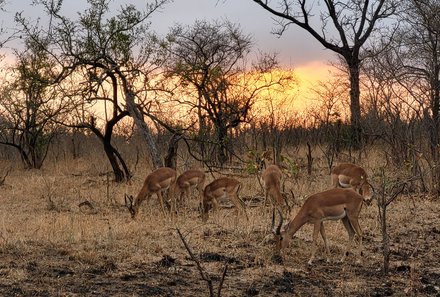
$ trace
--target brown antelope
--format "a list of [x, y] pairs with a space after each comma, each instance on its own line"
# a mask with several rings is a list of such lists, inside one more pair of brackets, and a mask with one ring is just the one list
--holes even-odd
[[213, 181], [205, 187], [203, 195], [202, 208], [202, 219], [205, 223], [208, 219], [208, 213], [211, 208], [215, 211], [218, 209], [219, 205], [218, 200], [228, 198], [235, 206], [235, 210], [238, 218], [239, 211], [242, 211], [248, 221], [248, 216], [243, 201], [239, 198], [238, 193], [241, 186], [241, 182], [235, 179], [227, 177], [221, 177]]
[[290, 207], [287, 201], [283, 196], [281, 192], [281, 180], [283, 175], [281, 169], [276, 165], [268, 165], [261, 175], [261, 179], [265, 192], [265, 201], [268, 201], [269, 197], [271, 197], [271, 200], [274, 207], [284, 211], [282, 213], [290, 212]]
[[[323, 221], [330, 220], [341, 220], [348, 233], [349, 241], [341, 261], [343, 262], [350, 248], [355, 235], [359, 237], [359, 254], [361, 254], [362, 248], [362, 232], [359, 224], [358, 219], [363, 203], [363, 197], [352, 189], [333, 188], [326, 191], [314, 194], [307, 199], [294, 218], [282, 228], [283, 220], [281, 213], [280, 223], [274, 231], [276, 243], [275, 251], [277, 255], [281, 255], [281, 251], [286, 248], [294, 235], [304, 224], [308, 223], [313, 224], [313, 245], [310, 258], [307, 264], [311, 265], [314, 259], [317, 247], [318, 234], [320, 233], [324, 241], [325, 250], [327, 261], [329, 261], [329, 251]], [[272, 225], [274, 226], [275, 215], [272, 221]]]
[[[132, 196], [125, 195], [125, 202], [130, 212], [133, 219], [135, 218], [139, 211], [139, 207], [144, 200], [149, 200], [153, 194], [156, 194], [160, 203], [163, 213], [166, 214], [163, 198], [162, 192], [168, 189], [172, 192], [175, 184], [177, 174], [175, 170], [171, 168], [166, 167], [162, 167], [155, 170], [148, 175], [145, 180], [143, 186], [138, 194], [134, 200]], [[175, 201], [172, 201], [172, 208], [174, 207], [175, 212]], [[174, 197], [174, 193], [170, 193], [169, 197]]]
[[353, 188], [364, 197], [365, 202], [370, 203], [372, 198], [371, 186], [368, 181], [368, 176], [363, 168], [354, 164], [348, 163], [343, 163], [334, 167], [331, 171], [331, 183], [334, 188], [340, 187], [345, 188]]
[[203, 170], [191, 169], [184, 172], [177, 178], [176, 183], [176, 188], [175, 192], [176, 198], [181, 202], [188, 200], [190, 193], [191, 188], [196, 188], [199, 194], [200, 202], [204, 201], [203, 200], [203, 192], [206, 174]]

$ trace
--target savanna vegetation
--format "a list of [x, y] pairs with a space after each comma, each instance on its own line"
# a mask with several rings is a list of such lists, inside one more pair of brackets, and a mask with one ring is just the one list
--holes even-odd
[[[341, 58], [330, 79], [315, 86], [314, 97], [306, 110], [294, 111], [289, 107], [297, 98], [291, 91], [297, 83], [294, 69], [284, 69], [274, 54], [255, 52], [251, 35], [227, 20], [200, 20], [189, 26], [175, 25], [166, 36], [159, 36], [149, 29], [149, 19], [161, 9], [166, 13], [167, 0], [150, 2], [141, 10], [131, 4], [114, 9], [110, 0], [88, 1], [88, 7], [75, 18], [64, 16], [61, 1], [36, 0], [36, 4], [44, 8], [48, 22], [30, 20], [17, 13], [15, 33], [2, 29], [0, 45], [5, 48], [19, 37], [22, 42], [14, 51], [14, 63], [3, 63], [0, 97], [0, 295], [11, 296], [293, 296], [363, 296], [404, 295], [423, 296], [440, 294], [439, 161], [440, 44], [439, 1], [376, 1], [368, 2], [350, 1], [343, 7], [339, 2], [324, 1], [325, 7], [312, 7], [305, 1], [284, 2], [282, 15], [271, 9], [269, 1], [248, 1], [280, 17], [279, 34], [285, 34], [290, 25], [302, 27]], [[364, 205], [359, 218], [364, 244], [362, 262], [351, 252], [343, 264], [339, 261], [347, 241], [347, 234], [339, 222], [325, 222], [332, 260], [326, 263], [322, 244], [312, 265], [308, 265], [312, 241], [312, 226], [305, 225], [293, 239], [282, 260], [275, 256], [271, 205], [263, 203], [264, 193], [260, 178], [263, 163], [277, 164], [284, 172], [281, 189], [294, 217], [309, 195], [331, 188], [330, 169], [341, 162], [360, 164], [368, 173], [375, 199], [371, 205]], [[207, 183], [219, 177], [233, 177], [242, 183], [239, 194], [246, 208], [248, 220], [239, 212], [237, 218], [230, 201], [221, 201], [221, 208], [205, 222], [201, 219], [199, 193], [195, 192], [174, 213], [164, 214], [155, 196], [143, 202], [135, 221], [126, 207], [126, 194], [137, 195], [147, 175], [162, 166], [172, 167], [179, 173], [191, 168], [201, 168], [207, 173]], [[309, 22], [316, 14], [321, 22]], [[321, 8], [320, 14], [310, 12]]]

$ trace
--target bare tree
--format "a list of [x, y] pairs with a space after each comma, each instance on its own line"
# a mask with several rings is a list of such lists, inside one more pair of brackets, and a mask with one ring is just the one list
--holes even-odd
[[[283, 158], [282, 153], [287, 141], [287, 138], [283, 137], [283, 132], [290, 124], [295, 115], [286, 111], [291, 110], [296, 98], [296, 93], [290, 92], [284, 92], [281, 90], [293, 89], [297, 81], [293, 79], [290, 81], [285, 83], [280, 90], [272, 88], [265, 91], [263, 96], [259, 97], [251, 112], [252, 116], [251, 124], [254, 136], [252, 137], [255, 139], [252, 150], [258, 150], [258, 146], [261, 145], [261, 148], [264, 152], [272, 150], [272, 156], [271, 158], [274, 164], [279, 164]], [[293, 73], [292, 69], [285, 72], [289, 72]]]
[[197, 113], [199, 126], [198, 137], [203, 146], [208, 143], [207, 139], [210, 134], [214, 135], [215, 152], [205, 152], [205, 147], [201, 147], [202, 157], [205, 161], [207, 156], [215, 155], [219, 164], [224, 164], [230, 155], [230, 131], [248, 120], [249, 112], [261, 90], [266, 89], [271, 86], [281, 84], [291, 77], [283, 76], [273, 79], [266, 75], [277, 66], [276, 56], [272, 55], [262, 55], [261, 59], [254, 64], [252, 68], [246, 68], [247, 58], [252, 46], [252, 39], [243, 33], [240, 27], [227, 21], [218, 22], [196, 21], [192, 27], [186, 27], [179, 25], [175, 26], [168, 35], [167, 40], [164, 44], [169, 55], [168, 61], [166, 65], [168, 76], [177, 78], [181, 87], [197, 94], [195, 99], [188, 100], [182, 99], [180, 103], [188, 105]]
[[[14, 33], [9, 33], [7, 29], [3, 27], [3, 23], [1, 24], [0, 25], [0, 49], [4, 47], [5, 44], [16, 37]], [[5, 5], [8, 3], [4, 0], [0, 0], [0, 12], [4, 13], [5, 11]], [[4, 56], [2, 55], [4, 54], [0, 54], [0, 62]]]
[[45, 159], [52, 140], [59, 131], [57, 121], [63, 122], [75, 106], [75, 102], [67, 100], [61, 97], [61, 87], [52, 83], [55, 74], [54, 70], [56, 62], [32, 40], [26, 40], [25, 51], [16, 53], [17, 62], [10, 70], [8, 80], [5, 80], [1, 88], [0, 113], [1, 120], [0, 125], [0, 144], [14, 147], [18, 151], [23, 162], [27, 168], [41, 168]]
[[[353, 147], [357, 148], [361, 147], [362, 137], [360, 98], [360, 84], [359, 80], [362, 57], [362, 50], [366, 42], [376, 29], [380, 20], [387, 18], [395, 12], [396, 2], [392, 0], [360, 1], [355, 0], [341, 1], [325, 0], [321, 2], [304, 0], [284, 1], [252, 0], [279, 19], [279, 29], [276, 33], [282, 35], [291, 24], [298, 26], [306, 31], [326, 48], [338, 54], [345, 62], [349, 73], [350, 87], [350, 117]], [[321, 8], [320, 3], [324, 4]]]
[[[78, 20], [72, 20], [60, 14], [62, 1], [42, 0], [38, 1], [46, 10], [50, 20], [48, 29], [36, 28], [20, 15], [17, 16], [17, 20], [22, 27], [23, 34], [29, 35], [47, 50], [59, 63], [59, 70], [58, 81], [84, 73], [88, 73], [86, 84], [90, 83], [90, 92], [96, 92], [105, 82], [113, 88], [120, 87], [120, 91], [125, 99], [125, 110], [121, 110], [114, 94], [111, 99], [115, 105], [112, 111], [119, 113], [111, 118], [115, 121], [124, 116], [125, 111], [132, 116], [136, 125], [140, 130], [146, 141], [154, 167], [161, 167], [162, 163], [156, 144], [149, 127], [145, 122], [140, 106], [136, 101], [138, 92], [147, 90], [151, 82], [150, 75], [157, 68], [155, 54], [156, 38], [150, 33], [147, 21], [154, 12], [168, 2], [167, 0], [154, 1], [146, 6], [145, 11], [139, 11], [132, 5], [122, 6], [117, 14], [112, 14], [109, 0], [89, 1], [90, 7], [80, 14]], [[39, 33], [44, 31], [44, 36]]]
[[388, 208], [404, 191], [408, 186], [411, 183], [420, 177], [416, 176], [400, 180], [399, 179], [395, 180], [386, 175], [383, 167], [379, 168], [380, 187], [377, 194], [379, 220], [382, 236], [383, 268], [383, 272], [386, 276], [389, 272], [390, 250], [390, 242], [391, 240], [389, 234], [389, 224], [387, 221]]
[[349, 112], [347, 109], [348, 101], [347, 97], [348, 93], [348, 87], [343, 78], [337, 75], [331, 79], [319, 82], [312, 90], [314, 94], [314, 104], [308, 107], [307, 112], [315, 121], [319, 129], [318, 130], [319, 135], [317, 144], [325, 156], [329, 171], [332, 167], [334, 159], [343, 149], [350, 149], [350, 136], [347, 130], [347, 125], [345, 121]]
[[[440, 195], [440, 189], [437, 184], [440, 177], [440, 152], [438, 148], [440, 144], [440, 53], [440, 5], [438, 1], [424, 0], [420, 1], [409, 0], [402, 2], [399, 14], [399, 26], [396, 30], [392, 30], [374, 45], [371, 57], [367, 62], [367, 72], [371, 78], [376, 76], [375, 85], [380, 81], [382, 86], [384, 81], [388, 81], [389, 93], [399, 100], [389, 101], [385, 104], [394, 104], [392, 114], [401, 113], [403, 104], [410, 113], [404, 114], [400, 121], [414, 124], [416, 120], [422, 120], [425, 124], [424, 132], [427, 136], [429, 149], [426, 155], [430, 155], [429, 162], [432, 173], [433, 194]], [[408, 143], [404, 147], [418, 147], [413, 143]], [[411, 135], [404, 123], [405, 128], [404, 135]], [[399, 147], [396, 151], [406, 152]], [[424, 151], [421, 143], [419, 151]]]

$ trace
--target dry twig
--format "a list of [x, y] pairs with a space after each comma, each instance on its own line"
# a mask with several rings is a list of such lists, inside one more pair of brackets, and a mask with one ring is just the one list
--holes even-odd
[[[209, 296], [214, 297], [214, 291], [212, 279], [202, 266], [199, 259], [197, 258], [186, 241], [184, 237], [179, 228], [176, 228], [176, 230], [187, 251], [190, 256], [191, 259], [195, 262], [201, 276], [201, 277], [207, 284], [209, 292]], [[227, 271], [228, 266], [226, 262], [225, 264], [222, 275], [217, 292], [217, 297], [221, 297], [221, 291], [223, 286]]]

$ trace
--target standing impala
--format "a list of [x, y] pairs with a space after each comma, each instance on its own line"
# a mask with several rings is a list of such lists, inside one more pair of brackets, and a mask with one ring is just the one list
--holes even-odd
[[176, 188], [175, 192], [176, 198], [179, 202], [183, 202], [184, 200], [188, 200], [191, 188], [196, 188], [199, 194], [200, 202], [204, 201], [203, 200], [203, 190], [206, 176], [204, 170], [191, 169], [184, 172], [177, 178], [176, 183]]
[[[162, 167], [157, 169], [152, 172], [147, 176], [141, 189], [139, 193], [134, 200], [132, 196], [125, 196], [125, 202], [130, 212], [133, 219], [135, 218], [139, 211], [140, 204], [145, 200], [149, 200], [153, 194], [156, 194], [160, 203], [163, 213], [166, 214], [163, 198], [162, 192], [168, 189], [172, 192], [176, 178], [177, 174], [175, 170], [171, 168], [166, 167]], [[172, 201], [173, 206], [175, 211], [175, 201]], [[173, 193], [169, 193], [171, 198], [175, 195]]]
[[[362, 248], [362, 232], [358, 220], [359, 214], [361, 210], [363, 202], [363, 197], [352, 189], [333, 188], [326, 191], [314, 194], [307, 199], [295, 217], [282, 229], [283, 220], [280, 213], [280, 223], [274, 231], [276, 243], [276, 249], [277, 255], [280, 255], [282, 249], [286, 248], [294, 235], [304, 224], [308, 223], [313, 224], [313, 244], [311, 256], [307, 264], [311, 265], [314, 259], [317, 247], [317, 241], [320, 232], [324, 242], [327, 261], [329, 261], [329, 249], [327, 243], [323, 221], [328, 220], [337, 220], [341, 219], [349, 235], [349, 241], [341, 261], [344, 261], [355, 235], [359, 236], [359, 254], [361, 254]], [[271, 224], [274, 226], [275, 215]]]
[[202, 219], [205, 223], [208, 219], [208, 213], [211, 208], [215, 211], [219, 208], [218, 200], [228, 198], [235, 206], [235, 210], [238, 218], [239, 211], [243, 212], [248, 221], [248, 216], [243, 201], [237, 196], [241, 186], [241, 182], [235, 179], [227, 177], [221, 177], [213, 181], [205, 187], [203, 195], [202, 208]]
[[331, 178], [332, 186], [336, 188], [338, 187], [347, 188], [353, 188], [364, 197], [365, 201], [368, 203], [371, 201], [372, 197], [371, 189], [368, 180], [368, 176], [365, 170], [361, 167], [354, 164], [348, 163], [343, 163], [334, 167], [331, 172]]
[[263, 172], [261, 178], [264, 187], [265, 193], [265, 200], [268, 201], [268, 198], [271, 197], [272, 204], [278, 209], [283, 210], [283, 213], [286, 213], [286, 211], [290, 211], [290, 207], [287, 201], [281, 193], [281, 186], [282, 172], [277, 165], [269, 165]]

